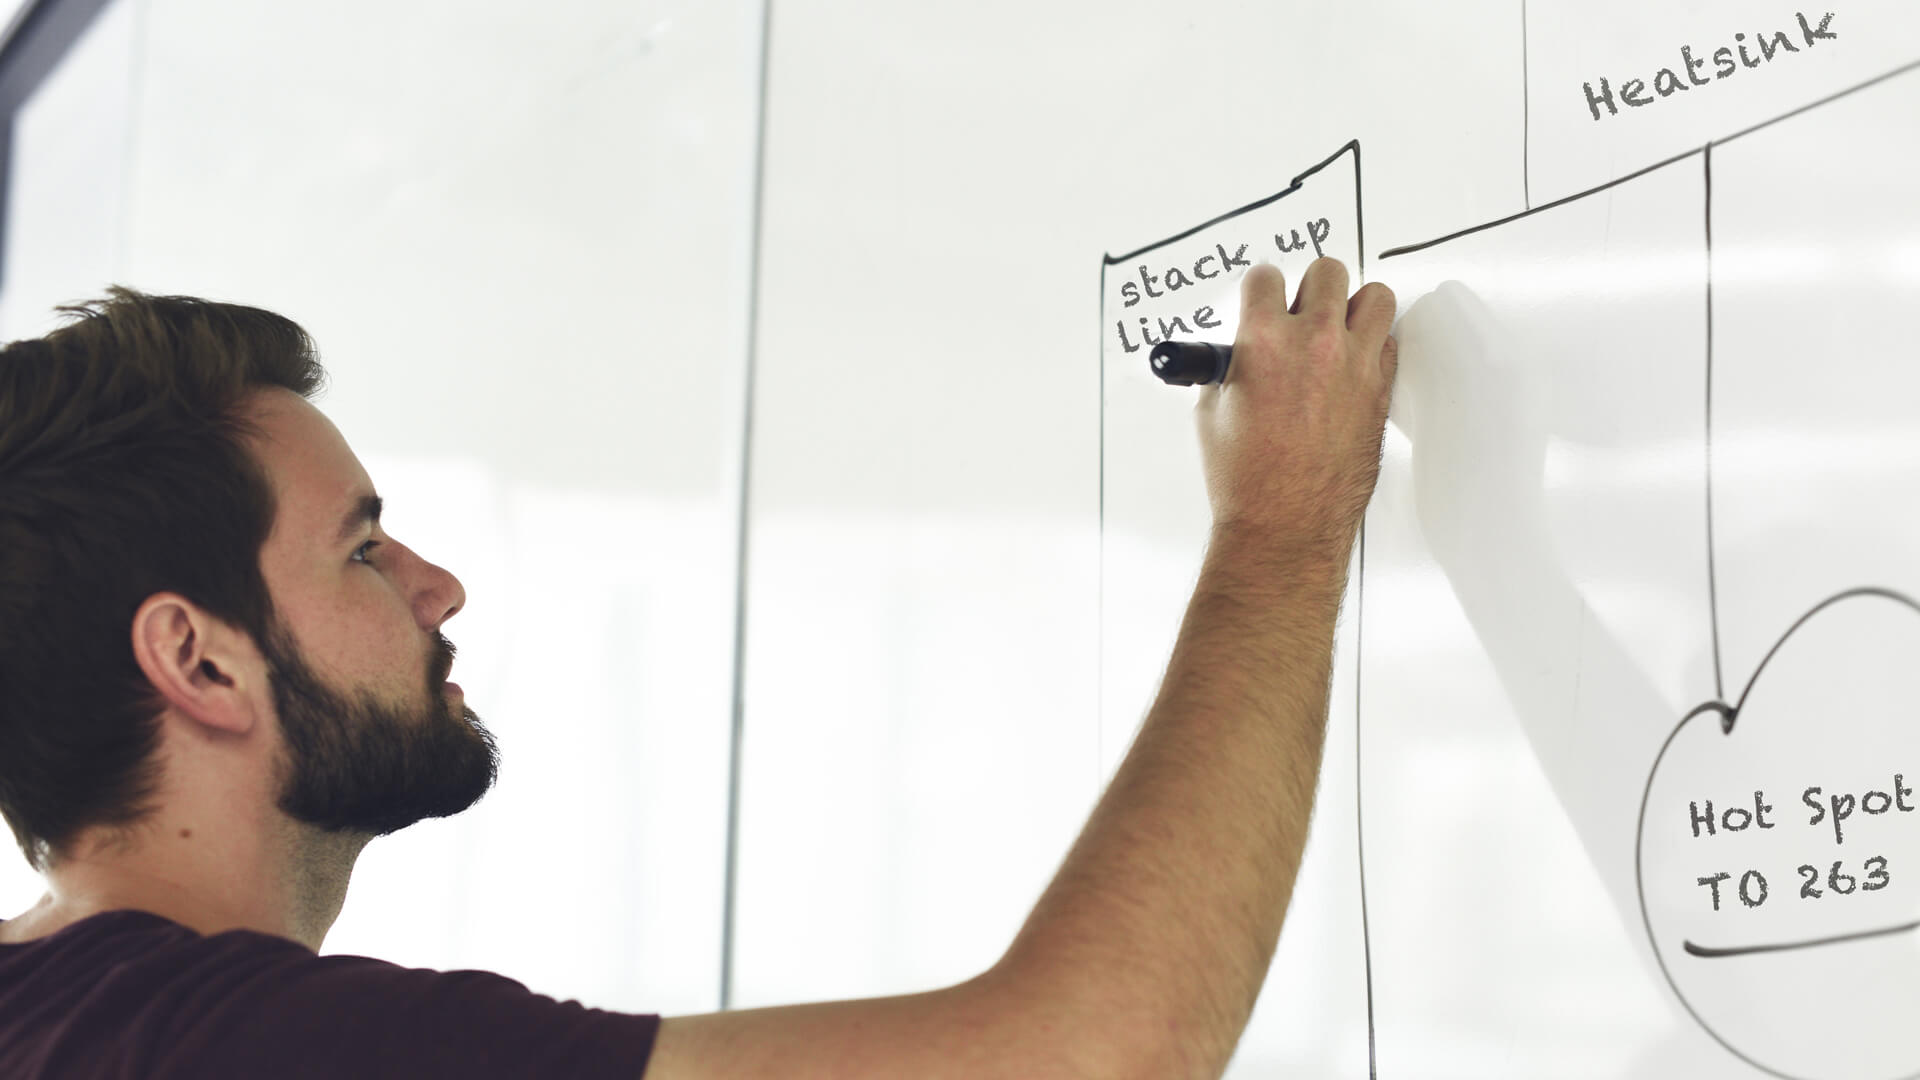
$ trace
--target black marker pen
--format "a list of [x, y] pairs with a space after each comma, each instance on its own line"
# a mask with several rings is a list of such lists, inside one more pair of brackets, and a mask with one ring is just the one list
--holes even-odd
[[1177, 385], [1196, 385], [1222, 382], [1226, 376], [1231, 358], [1231, 345], [1189, 341], [1166, 341], [1155, 346], [1150, 352], [1149, 361], [1154, 374], [1167, 383]]

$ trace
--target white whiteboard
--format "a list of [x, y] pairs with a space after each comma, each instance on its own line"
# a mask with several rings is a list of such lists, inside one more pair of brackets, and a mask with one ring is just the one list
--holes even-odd
[[[1359, 629], [1337, 677], [1355, 677], [1356, 716], [1333, 716], [1314, 843], [1327, 841], [1329, 814], [1357, 817], [1366, 902], [1360, 942], [1339, 959], [1365, 965], [1372, 1065], [1384, 1076], [1904, 1076], [1920, 1070], [1908, 1023], [1920, 984], [1919, 889], [1901, 875], [1920, 839], [1903, 821], [1904, 677], [1920, 654], [1910, 511], [1890, 494], [1913, 485], [1909, 310], [1920, 292], [1909, 180], [1920, 160], [1920, 20], [1889, 8], [1823, 20], [1790, 11], [1766, 39], [1775, 61], [1820, 59], [1744, 98], [1737, 83], [1634, 91], [1653, 124], [1625, 127], [1603, 102], [1570, 119], [1561, 96], [1529, 122], [1528, 192], [1514, 212], [1368, 252], [1367, 271], [1402, 297], [1402, 365], [1385, 465], [1344, 618]], [[1103, 686], [1123, 703], [1149, 700], [1181, 601], [1170, 568], [1197, 565], [1206, 505], [1172, 478], [1194, 464], [1187, 395], [1159, 384], [1106, 323], [1104, 464]], [[1589, 30], [1600, 12], [1531, 4], [1528, 52]], [[1648, 52], [1648, 27], [1623, 36], [1614, 11], [1577, 56], [1601, 68]], [[1833, 600], [1776, 655], [1730, 737], [1717, 727], [1768, 650], [1821, 600]], [[1358, 738], [1359, 805], [1336, 804], [1341, 740]], [[1730, 11], [1698, 4], [1657, 29], [1681, 42]], [[1349, 944], [1344, 924], [1316, 921], [1311, 903], [1283, 934]], [[1348, 862], [1309, 857], [1300, 896], [1352, 891], [1313, 872]], [[1267, 997], [1327, 980], [1277, 961]], [[1689, 811], [1717, 793], [1719, 834], [1689, 836]], [[1367, 170], [1361, 204], [1407, 180]], [[1833, 58], [1870, 16], [1869, 46]], [[1762, 36], [1729, 29], [1728, 44], [1756, 47]], [[1822, 835], [1845, 812], [1852, 836]]]

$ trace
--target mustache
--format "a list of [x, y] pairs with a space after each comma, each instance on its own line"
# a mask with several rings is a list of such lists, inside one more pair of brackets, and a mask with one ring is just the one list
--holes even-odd
[[428, 668], [432, 674], [431, 682], [435, 687], [445, 682], [449, 677], [458, 649], [452, 642], [436, 631], [432, 639], [432, 654]]

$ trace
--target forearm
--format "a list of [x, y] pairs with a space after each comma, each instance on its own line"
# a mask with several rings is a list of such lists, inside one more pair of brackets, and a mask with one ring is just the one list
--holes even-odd
[[1113, 1058], [1096, 1064], [1102, 1074], [1121, 1075], [1122, 1063], [1153, 1076], [1219, 1076], [1247, 1022], [1275, 948], [1307, 833], [1324, 738], [1334, 625], [1346, 572], [1345, 553], [1274, 550], [1269, 539], [1216, 530], [1157, 699], [1123, 763], [1072, 850], [999, 967], [1048, 993], [1066, 1024], [1093, 1024], [1108, 1032]]

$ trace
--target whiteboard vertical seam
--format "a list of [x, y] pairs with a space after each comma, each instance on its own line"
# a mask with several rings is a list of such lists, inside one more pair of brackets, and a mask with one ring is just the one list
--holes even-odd
[[768, 91], [772, 0], [762, 0], [757, 110], [750, 225], [743, 418], [736, 548], [736, 600], [733, 659], [726, 851], [724, 875], [719, 1009], [724, 1012], [732, 1006], [735, 927], [739, 848], [749, 526], [760, 286], [761, 282]]
[[[1096, 696], [1095, 739], [1096, 749], [1093, 800], [1096, 805], [1101, 796], [1104, 771], [1104, 688], [1106, 654], [1104, 649], [1105, 545], [1105, 499], [1106, 491], [1105, 468], [1105, 345], [1094, 353], [1098, 369], [1098, 391], [1099, 431], [1097, 586], [1096, 610], [1098, 625], [1096, 636]], [[1096, 306], [1096, 316], [1099, 321], [1100, 340], [1104, 340], [1105, 300], [1106, 295], [1104, 281], [1108, 262], [1103, 258], [1100, 275], [1100, 292]]]
[[1531, 210], [1530, 185], [1530, 86], [1527, 0], [1521, 2], [1523, 82], [1523, 198], [1527, 208]]

